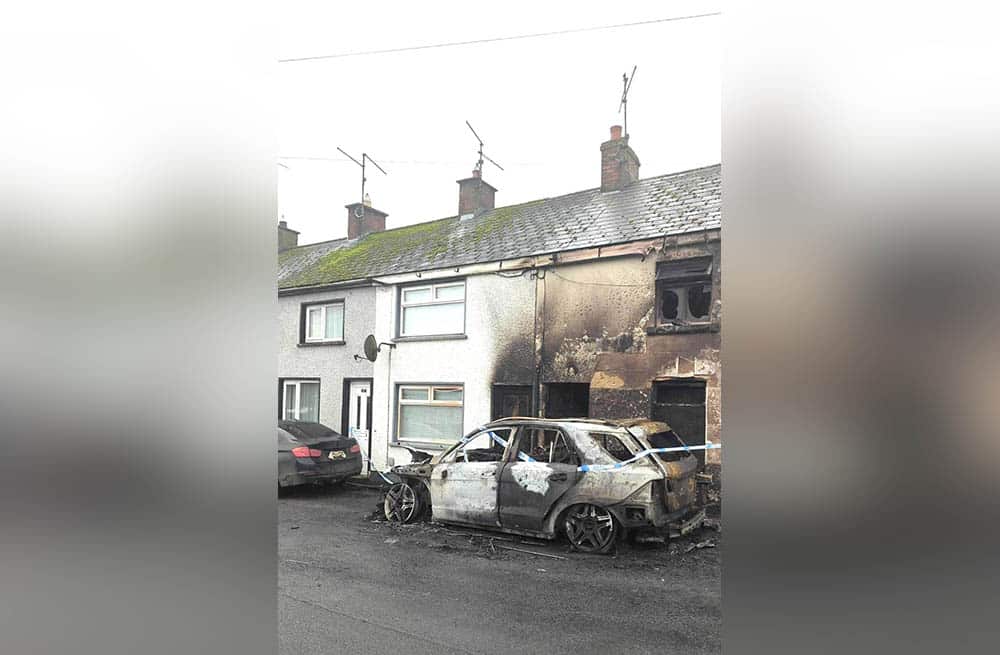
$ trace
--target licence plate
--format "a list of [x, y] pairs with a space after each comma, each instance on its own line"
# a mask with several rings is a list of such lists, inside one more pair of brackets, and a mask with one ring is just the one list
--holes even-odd
[[346, 453], [341, 450], [336, 451], [331, 451], [327, 457], [331, 460], [343, 459], [346, 457]]

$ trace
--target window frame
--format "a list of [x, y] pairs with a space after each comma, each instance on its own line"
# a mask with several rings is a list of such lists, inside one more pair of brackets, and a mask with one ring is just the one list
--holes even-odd
[[[279, 378], [278, 392], [279, 396], [278, 414], [279, 420], [292, 420], [297, 421], [301, 420], [301, 384], [317, 384], [316, 422], [320, 422], [321, 412], [321, 392], [322, 390], [320, 378]], [[286, 389], [290, 384], [296, 387], [295, 395], [296, 407], [295, 406], [294, 418], [287, 418], [285, 414]]]
[[[468, 291], [467, 278], [449, 278], [449, 279], [425, 281], [400, 286], [396, 303], [396, 339], [413, 339], [452, 337], [462, 337], [466, 334]], [[405, 332], [405, 309], [413, 307], [456, 305], [462, 304], [462, 326], [460, 332], [439, 332], [414, 334]], [[437, 299], [437, 292], [439, 288], [455, 287], [461, 285], [463, 293], [461, 299]], [[429, 289], [431, 296], [428, 301], [406, 302], [406, 293], [425, 288]]]
[[[557, 439], [561, 437], [575, 461], [575, 464], [555, 463], [557, 465], [567, 465], [578, 466], [585, 461], [575, 443], [568, 433], [558, 425], [527, 423], [518, 424], [513, 447], [509, 449], [507, 463], [537, 463], [549, 466], [554, 464], [549, 461], [543, 462], [534, 458], [530, 461], [518, 459], [518, 454], [522, 453], [531, 458], [530, 453], [525, 453], [521, 450], [522, 440], [528, 432], [534, 430], [551, 431], [557, 433]], [[549, 457], [552, 451], [550, 444]]]
[[[336, 298], [326, 300], [301, 303], [300, 309], [299, 346], [345, 345], [346, 341], [346, 304], [344, 298]], [[341, 309], [341, 321], [340, 338], [310, 338], [309, 333], [309, 317], [311, 312], [317, 309], [321, 310], [322, 322], [325, 334], [327, 307], [339, 305]]]
[[494, 462], [503, 464], [509, 461], [518, 433], [516, 426], [508, 426], [504, 425], [490, 428], [478, 428], [468, 435], [463, 435], [462, 439], [442, 453], [440, 462], [452, 464], [467, 463], [473, 463], [459, 458], [459, 453], [468, 447], [471, 443], [484, 434], [502, 430], [506, 430], [510, 432], [503, 452], [500, 458]]
[[[416, 444], [438, 446], [444, 449], [455, 441], [433, 440], [401, 437], [400, 433], [402, 413], [401, 409], [404, 405], [442, 407], [460, 407], [462, 411], [462, 424], [464, 430], [465, 410], [465, 383], [426, 382], [398, 382], [396, 386], [394, 409], [395, 415], [393, 424], [392, 443], [397, 445], [402, 444]], [[434, 400], [434, 394], [435, 390], [462, 391], [462, 401], [448, 400]], [[426, 400], [402, 399], [403, 389], [427, 389]], [[465, 436], [464, 431], [458, 440]]]
[[[654, 285], [654, 326], [680, 326], [703, 327], [712, 325], [712, 308], [716, 294], [714, 281], [715, 273], [715, 254], [699, 254], [686, 257], [657, 261]], [[690, 288], [697, 285], [708, 286], [710, 295], [708, 310], [705, 317], [692, 317], [690, 311], [690, 301], [688, 294]], [[706, 270], [702, 273], [681, 274], [660, 278], [660, 266], [683, 266], [686, 262], [691, 265], [699, 261], [704, 261]], [[678, 295], [678, 317], [673, 319], [665, 318], [662, 314], [662, 300], [665, 291], [671, 291]]]

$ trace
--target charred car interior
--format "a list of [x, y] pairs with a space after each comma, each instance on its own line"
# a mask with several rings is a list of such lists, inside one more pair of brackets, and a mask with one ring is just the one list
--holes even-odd
[[676, 433], [666, 423], [642, 419], [625, 420], [506, 418], [481, 426], [435, 458], [415, 451], [413, 463], [394, 467], [386, 477], [390, 481], [383, 500], [383, 511], [388, 521], [413, 522], [429, 515], [435, 521], [548, 539], [564, 535], [575, 550], [606, 554], [622, 536], [649, 534], [679, 536], [701, 526], [705, 515], [697, 478], [699, 464]]

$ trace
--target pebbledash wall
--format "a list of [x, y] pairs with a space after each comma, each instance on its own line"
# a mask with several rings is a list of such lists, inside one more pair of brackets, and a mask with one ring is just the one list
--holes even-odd
[[[361, 352], [364, 339], [375, 327], [375, 288], [365, 286], [282, 296], [278, 297], [278, 329], [279, 333], [277, 405], [279, 416], [283, 405], [280, 394], [282, 382], [287, 379], [320, 379], [319, 422], [341, 431], [343, 383], [345, 378], [372, 378], [373, 365], [367, 360], [356, 361], [354, 355]], [[301, 330], [302, 304], [340, 300], [344, 303], [344, 338], [342, 344], [303, 345], [300, 341]]]

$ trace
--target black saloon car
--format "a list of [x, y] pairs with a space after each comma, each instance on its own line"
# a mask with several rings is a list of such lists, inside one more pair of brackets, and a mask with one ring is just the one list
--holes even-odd
[[355, 439], [344, 436], [324, 425], [316, 422], [296, 421], [278, 421], [278, 482], [279, 488], [308, 484], [335, 484], [360, 473], [362, 469], [361, 449]]

